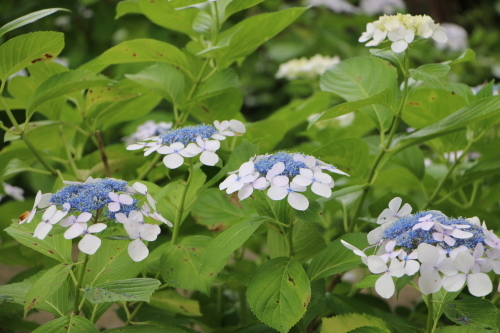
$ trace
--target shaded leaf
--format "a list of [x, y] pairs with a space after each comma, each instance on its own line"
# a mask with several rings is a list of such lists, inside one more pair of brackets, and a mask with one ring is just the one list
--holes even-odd
[[136, 278], [134, 279], [130, 279], [113, 281], [91, 286], [87, 285], [84, 292], [86, 298], [92, 303], [112, 302], [121, 301], [126, 301], [130, 302], [135, 301], [149, 301], [149, 298], [161, 283], [157, 279], [143, 278]]

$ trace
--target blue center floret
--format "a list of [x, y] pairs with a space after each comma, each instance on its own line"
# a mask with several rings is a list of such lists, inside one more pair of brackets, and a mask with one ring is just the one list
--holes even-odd
[[[443, 249], [448, 250], [464, 245], [468, 248], [473, 250], [479, 242], [484, 244], [484, 234], [481, 227], [473, 224], [464, 218], [451, 219], [447, 217], [439, 211], [425, 211], [402, 217], [381, 233], [381, 238], [387, 240], [396, 240], [396, 246], [402, 247], [407, 251], [411, 251], [417, 248], [420, 243], [436, 244], [440, 245]], [[413, 226], [422, 221], [418, 220], [429, 214], [432, 214], [432, 218], [443, 225], [466, 225], [471, 227], [460, 230], [472, 233], [472, 237], [464, 239], [455, 238], [455, 244], [450, 246], [444, 242], [441, 242], [434, 239], [432, 234], [437, 232], [434, 227], [427, 231], [422, 229], [412, 230]]]
[[267, 156], [263, 158], [254, 164], [255, 170], [259, 172], [261, 176], [265, 177], [267, 173], [275, 164], [279, 162], [283, 162], [285, 166], [285, 170], [280, 174], [286, 176], [290, 178], [300, 174], [300, 168], [308, 168], [306, 164], [300, 161], [294, 161], [293, 156], [298, 154], [294, 153], [279, 152], [272, 155]]
[[107, 204], [113, 201], [109, 198], [109, 192], [125, 192], [127, 189], [127, 182], [120, 180], [110, 178], [106, 178], [93, 183], [72, 184], [64, 187], [52, 195], [50, 200], [51, 204], [58, 205], [62, 205], [65, 203], [69, 203], [71, 207], [70, 211], [76, 211], [93, 213], [98, 210], [106, 211], [109, 218], [113, 219], [115, 218], [115, 214], [120, 212], [128, 215], [130, 211], [139, 209], [137, 200], [135, 198], [131, 205], [121, 205], [120, 211], [116, 212], [111, 212], [107, 210]]
[[180, 129], [170, 130], [164, 134], [160, 135], [161, 142], [166, 145], [170, 145], [176, 142], [180, 142], [185, 145], [196, 142], [196, 138], [199, 136], [203, 139], [208, 139], [217, 132], [216, 128], [211, 125], [199, 125], [195, 126], [188, 126]]

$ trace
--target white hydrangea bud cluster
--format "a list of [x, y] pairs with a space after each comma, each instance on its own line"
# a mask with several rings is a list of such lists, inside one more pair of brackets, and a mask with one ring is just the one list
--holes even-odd
[[410, 43], [417, 37], [425, 39], [432, 37], [436, 41], [445, 44], [448, 40], [445, 29], [438, 24], [436, 24], [432, 18], [426, 15], [418, 15], [414, 16], [409, 14], [402, 14], [398, 13], [397, 15], [386, 15], [379, 17], [379, 20], [367, 24], [366, 30], [359, 39], [359, 42], [368, 42], [365, 46], [376, 46], [383, 42], [387, 37], [392, 43], [391, 48], [394, 52], [399, 53], [405, 51]]
[[285, 63], [281, 64], [278, 71], [275, 76], [277, 78], [285, 78], [289, 80], [302, 79], [309, 79], [314, 78], [321, 75], [329, 69], [334, 65], [340, 62], [340, 58], [338, 56], [332, 57], [325, 56], [318, 54], [309, 59], [303, 57], [299, 59], [293, 59]]

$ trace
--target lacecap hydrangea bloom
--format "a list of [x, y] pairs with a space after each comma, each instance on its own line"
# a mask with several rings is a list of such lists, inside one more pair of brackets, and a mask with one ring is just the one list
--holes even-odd
[[122, 139], [128, 144], [132, 144], [146, 139], [151, 137], [158, 136], [165, 133], [171, 129], [174, 123], [168, 122], [160, 122], [156, 123], [154, 120], [149, 120], [143, 124], [139, 125], [134, 133]]
[[325, 56], [318, 54], [309, 59], [306, 58], [294, 59], [280, 65], [279, 69], [275, 76], [278, 78], [285, 78], [289, 80], [299, 79], [302, 78], [302, 79], [315, 78], [321, 75], [329, 69], [334, 65], [340, 62], [340, 58], [338, 56], [332, 57]]
[[135, 261], [140, 261], [146, 258], [149, 252], [142, 240], [154, 241], [160, 232], [160, 227], [156, 224], [149, 224], [144, 222], [144, 217], [148, 216], [167, 225], [172, 226], [156, 209], [156, 202], [149, 193], [145, 185], [137, 182], [130, 186], [124, 181], [111, 178], [101, 179], [90, 178], [83, 182], [65, 182], [66, 186], [53, 194], [49, 193], [43, 194], [39, 191], [36, 196], [33, 210], [22, 215], [20, 223], [30, 223], [37, 213], [43, 213], [42, 217], [33, 234], [35, 238], [44, 239], [56, 224], [66, 228], [63, 238], [72, 239], [82, 236], [77, 247], [84, 253], [92, 255], [97, 251], [101, 244], [101, 239], [95, 235], [108, 227], [108, 222], [113, 221], [123, 224], [125, 230], [132, 241], [128, 248], [129, 255]]
[[346, 242], [342, 241], [345, 246], [361, 257], [372, 273], [381, 275], [376, 282], [375, 289], [379, 295], [385, 298], [391, 297], [395, 291], [395, 287], [392, 277], [412, 276], [419, 273], [418, 285], [421, 292], [426, 295], [437, 292], [442, 288], [449, 292], [455, 292], [461, 290], [466, 283], [469, 291], [473, 296], [481, 297], [490, 293], [493, 288], [491, 280], [486, 273], [493, 270], [496, 274], [500, 274], [500, 240], [492, 231], [488, 231], [485, 224], [481, 225], [478, 218], [451, 218], [436, 210], [424, 211], [410, 215], [411, 207], [408, 203], [401, 207], [402, 199], [397, 197], [389, 202], [389, 208], [384, 210], [379, 217], [377, 223], [382, 225], [368, 234], [368, 242], [377, 248], [376, 254], [368, 256], [361, 250]]
[[191, 158], [200, 155], [200, 162], [205, 165], [213, 166], [218, 162], [219, 158], [216, 152], [220, 147], [220, 141], [224, 140], [229, 136], [237, 136], [247, 132], [243, 123], [237, 120], [231, 120], [229, 121], [215, 121], [213, 125], [204, 125], [188, 126], [176, 129], [172, 129], [158, 136], [151, 137], [144, 140], [128, 146], [126, 150], [133, 150], [144, 149], [144, 155], [146, 156], [154, 152], [166, 155], [163, 159], [165, 166], [170, 169], [175, 169], [181, 166], [184, 162], [184, 158]]
[[335, 173], [349, 176], [335, 167], [319, 160], [312, 156], [296, 153], [279, 152], [271, 155], [261, 155], [251, 158], [250, 161], [243, 163], [238, 170], [228, 173], [231, 175], [221, 183], [219, 188], [229, 194], [238, 191], [238, 196], [241, 201], [250, 196], [254, 190], [267, 190], [267, 196], [273, 200], [282, 200], [286, 198], [288, 202], [294, 209], [303, 211], [307, 209], [309, 205], [309, 200], [300, 192], [305, 192], [309, 185], [312, 192], [320, 196], [328, 198], [332, 193], [331, 189], [334, 185], [334, 181], [331, 176], [323, 172], [324, 170]]
[[400, 53], [406, 50], [409, 44], [414, 41], [415, 37], [419, 37], [425, 39], [432, 37], [436, 41], [442, 43], [446, 43], [448, 39], [444, 28], [438, 24], [436, 24], [432, 18], [426, 15], [419, 15], [413, 16], [409, 14], [402, 14], [398, 13], [397, 15], [387, 15], [381, 16], [378, 20], [367, 24], [366, 30], [359, 39], [359, 42], [368, 42], [365, 46], [376, 46], [383, 42], [387, 37], [392, 43], [391, 48], [395, 53]]

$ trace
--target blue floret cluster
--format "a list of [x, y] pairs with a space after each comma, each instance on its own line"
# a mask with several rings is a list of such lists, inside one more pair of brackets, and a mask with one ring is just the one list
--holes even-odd
[[130, 211], [139, 209], [137, 200], [135, 199], [131, 205], [121, 205], [120, 211], [116, 212], [111, 212], [107, 210], [107, 204], [113, 201], [109, 198], [109, 192], [114, 192], [118, 193], [127, 191], [127, 182], [120, 180], [109, 178], [105, 178], [92, 183], [71, 184], [64, 187], [52, 195], [50, 200], [51, 204], [58, 205], [58, 206], [68, 202], [71, 206], [70, 211], [74, 211], [87, 212], [91, 213], [100, 210], [106, 211], [109, 218], [113, 219], [115, 218], [115, 214], [120, 212], [128, 215]]
[[[448, 250], [464, 245], [468, 248], [473, 250], [479, 242], [484, 244], [484, 235], [482, 227], [474, 224], [463, 218], [457, 218], [455, 219], [449, 218], [440, 211], [431, 210], [419, 212], [415, 214], [405, 216], [399, 219], [382, 232], [381, 238], [387, 240], [395, 240], [397, 245], [403, 248], [407, 251], [411, 251], [417, 248], [419, 244], [424, 243], [440, 245], [443, 249]], [[438, 222], [444, 225], [466, 225], [471, 227], [462, 230], [472, 233], [472, 237], [464, 239], [455, 238], [455, 244], [450, 246], [444, 242], [435, 240], [432, 234], [437, 231], [433, 228], [427, 231], [422, 229], [412, 230], [413, 226], [420, 222], [419, 219], [424, 217], [429, 214], [432, 214], [434, 219]]]
[[170, 145], [176, 142], [180, 142], [186, 145], [189, 143], [195, 143], [198, 136], [204, 139], [208, 139], [217, 132], [216, 128], [211, 125], [199, 125], [195, 126], [188, 126], [178, 129], [170, 130], [164, 134], [160, 135], [161, 142], [166, 145]]
[[286, 176], [290, 178], [299, 174], [301, 168], [308, 168], [304, 162], [298, 161], [294, 161], [293, 157], [298, 154], [296, 153], [279, 152], [274, 154], [264, 157], [258, 161], [254, 164], [255, 170], [259, 172], [261, 176], [265, 177], [267, 173], [275, 164], [279, 162], [283, 162], [285, 166], [285, 170], [281, 174]]

